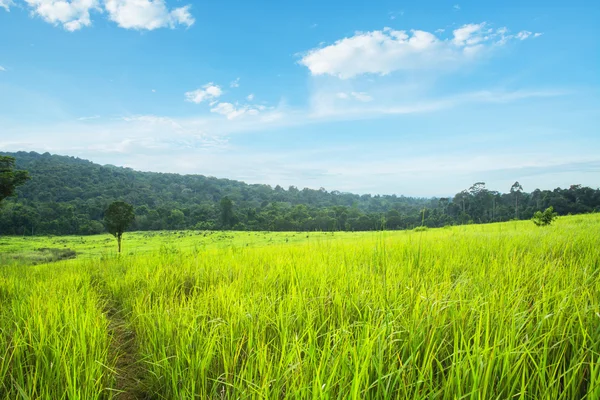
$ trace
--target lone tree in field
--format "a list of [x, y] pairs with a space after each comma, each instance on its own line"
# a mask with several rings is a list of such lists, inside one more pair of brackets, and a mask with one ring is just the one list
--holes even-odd
[[123, 233], [131, 224], [134, 221], [135, 217], [133, 206], [122, 201], [116, 201], [109, 206], [105, 213], [104, 219], [105, 225], [109, 233], [116, 237], [118, 242], [118, 252], [121, 253], [121, 242]]
[[15, 170], [15, 160], [13, 157], [5, 156], [0, 156], [0, 204], [4, 199], [13, 195], [17, 186], [21, 185], [30, 179], [27, 171]]
[[545, 226], [549, 225], [557, 218], [558, 214], [554, 210], [552, 206], [549, 206], [544, 212], [538, 211], [535, 213], [532, 219], [535, 225], [540, 226]]

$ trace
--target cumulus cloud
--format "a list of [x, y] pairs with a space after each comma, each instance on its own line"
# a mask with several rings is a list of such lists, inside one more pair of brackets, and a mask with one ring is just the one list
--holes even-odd
[[67, 31], [75, 31], [91, 25], [90, 11], [95, 10], [100, 10], [100, 5], [98, 0], [74, 0], [70, 1], [62, 0], [25, 0], [31, 9], [32, 14], [40, 17], [47, 22], [57, 26], [60, 25]]
[[420, 30], [405, 31], [388, 28], [367, 32], [358, 32], [353, 36], [339, 40], [330, 45], [310, 50], [301, 57], [300, 63], [308, 68], [312, 75], [330, 75], [345, 79], [351, 78], [364, 74], [374, 74], [385, 75], [398, 70], [416, 70], [442, 68], [467, 61], [486, 48], [504, 44], [511, 39], [527, 39], [532, 33], [523, 31], [516, 35], [510, 35], [507, 28], [491, 29], [484, 23], [479, 24], [466, 24], [454, 30], [451, 38], [442, 38], [433, 33]]
[[14, 2], [11, 0], [0, 0], [0, 8], [2, 8], [6, 10], [4, 11], [10, 12], [10, 7], [14, 5]]
[[105, 8], [108, 13], [109, 19], [117, 23], [120, 27], [128, 29], [147, 30], [153, 30], [159, 28], [168, 27], [173, 28], [178, 25], [184, 25], [188, 27], [194, 24], [195, 21], [190, 12], [190, 5], [169, 10], [164, 0], [105, 0]]
[[7, 70], [2, 66], [0, 64], [0, 72], [4, 72]]
[[[61, 26], [68, 31], [75, 31], [92, 24], [90, 16], [91, 11], [106, 12], [109, 19], [117, 23], [120, 27], [128, 29], [149, 30], [166, 27], [173, 28], [178, 25], [191, 26], [195, 21], [190, 12], [190, 5], [169, 10], [164, 0], [24, 0], [30, 8], [33, 15], [37, 15], [47, 22], [57, 26]], [[0, 6], [8, 11], [10, 5], [14, 4], [12, 0], [0, 0]]]
[[231, 88], [235, 88], [239, 87], [239, 83], [240, 79], [239, 77], [234, 80], [235, 81], [230, 82], [230, 86]]
[[220, 86], [216, 85], [211, 82], [205, 85], [201, 88], [193, 91], [186, 92], [185, 95], [186, 101], [192, 102], [198, 104], [204, 101], [213, 101], [222, 95], [222, 90]]
[[487, 40], [487, 37], [482, 32], [483, 28], [485, 27], [485, 23], [481, 23], [479, 24], [467, 24], [453, 31], [453, 38], [452, 40], [455, 45], [459, 47], [463, 47], [469, 45], [473, 45], [481, 42]]
[[[186, 101], [192, 102], [198, 104], [206, 101], [210, 107], [210, 112], [225, 116], [229, 121], [244, 116], [255, 116], [268, 108], [263, 105], [255, 105], [235, 103], [217, 100], [223, 95], [221, 87], [211, 82], [196, 90], [185, 93]], [[230, 82], [230, 87], [236, 88], [240, 79]], [[249, 94], [246, 98], [247, 101], [254, 101], [254, 94]]]

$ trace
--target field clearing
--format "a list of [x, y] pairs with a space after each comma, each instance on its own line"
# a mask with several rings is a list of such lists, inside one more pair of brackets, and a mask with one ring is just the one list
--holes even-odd
[[[343, 240], [359, 240], [366, 236], [373, 237], [373, 232], [352, 233], [348, 232], [283, 232], [279, 233], [265, 232], [202, 231], [151, 231], [147, 232], [126, 232], [124, 242], [124, 254], [132, 256], [155, 252], [161, 249], [193, 250], [238, 247], [258, 247], [282, 244], [295, 244], [314, 241], [326, 241], [334, 239]], [[77, 253], [77, 258], [95, 258], [115, 255], [117, 250], [115, 238], [108, 234], [88, 236], [22, 236], [0, 237], [0, 259], [5, 265], [13, 262], [26, 263], [35, 258], [38, 249], [71, 249]]]
[[[363, 399], [600, 399], [600, 214], [559, 218], [551, 227], [538, 228], [528, 221], [413, 231], [356, 233], [160, 232], [125, 233], [123, 255], [115, 255], [116, 241], [108, 235], [81, 237], [1, 237], [0, 244], [4, 265], [0, 265], [0, 399], [105, 399], [114, 398], [201, 399], [276, 398]], [[78, 258], [46, 264], [26, 265], [38, 248], [62, 248], [74, 249]]]

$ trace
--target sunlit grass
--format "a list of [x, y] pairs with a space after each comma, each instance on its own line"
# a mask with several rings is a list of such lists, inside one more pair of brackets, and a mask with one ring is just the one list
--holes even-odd
[[57, 269], [45, 267], [15, 268], [5, 267], [0, 270], [0, 377], [0, 398], [13, 399], [97, 399], [107, 397], [105, 391], [113, 377], [106, 365], [112, 362], [107, 356], [109, 341], [106, 318], [99, 307], [98, 296], [89, 286], [88, 277], [74, 268], [56, 265]]
[[[316, 398], [565, 399], [600, 399], [600, 215], [563, 217], [550, 227], [538, 228], [528, 221], [405, 232], [310, 234], [296, 233], [172, 233], [150, 237], [140, 233], [125, 235], [125, 255], [118, 257], [106, 247], [101, 257], [88, 254], [80, 259], [33, 267], [0, 267], [0, 398], [110, 398], [115, 392], [115, 358], [110, 356], [111, 336], [107, 306], [119, 309], [135, 336], [137, 362], [144, 372], [143, 386], [155, 398]], [[78, 250], [75, 237], [66, 246]], [[101, 236], [83, 239], [100, 241]]]

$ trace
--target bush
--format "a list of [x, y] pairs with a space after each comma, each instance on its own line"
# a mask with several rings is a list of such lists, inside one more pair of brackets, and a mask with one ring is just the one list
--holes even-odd
[[558, 214], [554, 210], [552, 206], [549, 206], [544, 212], [538, 211], [535, 213], [532, 219], [535, 225], [540, 226], [545, 226], [549, 225], [557, 218]]

